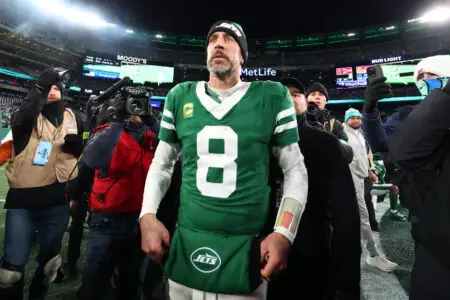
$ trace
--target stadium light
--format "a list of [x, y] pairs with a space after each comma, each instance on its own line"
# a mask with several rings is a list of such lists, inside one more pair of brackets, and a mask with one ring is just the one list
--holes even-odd
[[59, 0], [34, 0], [38, 7], [47, 13], [54, 13], [54, 11], [64, 11], [64, 17], [67, 21], [78, 24], [93, 28], [117, 27], [117, 25], [110, 23], [106, 22], [105, 20], [95, 13], [86, 11], [80, 7], [76, 7], [74, 6]]
[[92, 28], [100, 28], [109, 26], [110, 23], [108, 23], [99, 16], [91, 12], [85, 12], [79, 9], [73, 8], [71, 8], [65, 16], [66, 19], [71, 22], [85, 25]]
[[420, 22], [423, 23], [432, 23], [445, 22], [450, 20], [450, 7], [439, 7], [431, 10], [427, 12], [420, 18]]
[[161, 34], [156, 34], [155, 37], [159, 39], [162, 39], [163, 37], [163, 35]]
[[348, 33], [347, 36], [349, 37], [353, 37], [357, 34], [353, 33]]
[[133, 34], [134, 32], [134, 31], [130, 29], [126, 29], [126, 31], [125, 29], [126, 33]]
[[51, 13], [55, 11], [64, 11], [65, 9], [64, 5], [58, 0], [35, 0], [35, 3], [42, 9], [48, 13]]
[[420, 21], [420, 18], [414, 18], [416, 19], [412, 19], [408, 20], [408, 23], [414, 23]]

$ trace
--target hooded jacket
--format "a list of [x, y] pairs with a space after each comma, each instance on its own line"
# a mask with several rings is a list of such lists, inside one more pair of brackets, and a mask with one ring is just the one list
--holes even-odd
[[359, 179], [363, 179], [368, 177], [369, 163], [365, 139], [362, 133], [361, 129], [356, 129], [351, 128], [348, 124], [343, 124], [344, 130], [348, 137], [348, 144], [352, 147], [353, 151], [353, 159], [349, 166], [353, 176]]

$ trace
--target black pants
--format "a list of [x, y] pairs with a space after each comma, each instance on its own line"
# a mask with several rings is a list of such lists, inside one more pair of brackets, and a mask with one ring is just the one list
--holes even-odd
[[76, 212], [72, 214], [72, 219], [71, 226], [69, 232], [69, 237], [67, 253], [67, 263], [71, 266], [75, 267], [78, 260], [80, 256], [81, 250], [81, 243], [83, 238], [84, 226], [86, 216], [88, 208], [87, 201], [81, 201], [78, 207]]
[[79, 300], [91, 300], [114, 299], [108, 294], [111, 290], [111, 278], [115, 269], [118, 268], [119, 273], [117, 285], [116, 300], [136, 300], [140, 298], [141, 291], [140, 272], [145, 255], [141, 250], [141, 243], [138, 219], [139, 213], [134, 214], [108, 213], [93, 211], [88, 236], [88, 245], [83, 273], [82, 285], [79, 291]]
[[372, 201], [372, 197], [370, 193], [371, 190], [373, 185], [368, 176], [364, 180], [364, 195], [365, 201], [369, 216], [369, 220], [371, 228], [373, 229], [377, 227], [378, 227], [378, 223], [376, 219], [375, 211], [374, 206]]
[[280, 299], [281, 295], [295, 294], [295, 292], [301, 291], [303, 299], [315, 300], [334, 299], [332, 291], [329, 290], [330, 282], [330, 258], [328, 253], [316, 253], [316, 257], [311, 257], [311, 259], [306, 259], [302, 257], [296, 257], [296, 254], [290, 256], [288, 268], [272, 281], [268, 284], [268, 293], [267, 300], [276, 300]]
[[419, 243], [417, 241], [416, 246], [416, 254], [414, 266], [411, 275], [411, 285], [410, 300], [446, 300], [450, 299], [450, 270], [445, 268], [438, 260]]

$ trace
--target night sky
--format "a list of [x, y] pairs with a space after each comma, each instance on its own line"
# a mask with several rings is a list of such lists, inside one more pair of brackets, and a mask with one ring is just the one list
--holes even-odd
[[205, 35], [212, 24], [219, 19], [227, 19], [241, 23], [248, 38], [259, 38], [278, 37], [319, 33], [353, 29], [361, 27], [388, 23], [413, 18], [421, 14], [426, 9], [438, 4], [448, 2], [444, 0], [333, 0], [327, 1], [313, 0], [281, 1], [277, 0], [267, 1], [204, 1], [196, 0], [190, 1], [152, 0], [72, 0], [72, 3], [81, 3], [93, 6], [101, 11], [105, 19], [112, 22], [131, 27], [137, 30], [141, 29], [166, 33], [194, 35]]

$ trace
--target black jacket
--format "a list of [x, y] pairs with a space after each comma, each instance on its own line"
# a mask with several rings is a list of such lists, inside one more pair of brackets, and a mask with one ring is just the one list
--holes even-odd
[[[22, 152], [28, 144], [30, 139], [33, 128], [35, 125], [38, 117], [41, 112], [56, 128], [63, 122], [63, 115], [65, 108], [61, 100], [47, 105], [47, 95], [42, 94], [37, 88], [32, 88], [25, 99], [23, 99], [18, 110], [12, 113], [11, 124], [14, 150], [16, 155]], [[5, 208], [44, 208], [66, 203], [66, 183], [56, 183], [42, 187], [30, 188], [10, 188], [6, 197]], [[78, 129], [78, 135], [82, 138], [84, 129], [82, 119], [75, 113]]]
[[420, 220], [414, 233], [416, 240], [431, 253], [437, 257], [446, 268], [450, 269], [450, 146], [450, 119], [448, 115], [450, 111], [450, 95], [438, 89], [429, 95], [415, 107], [409, 115], [398, 127], [391, 138], [389, 145], [390, 152], [393, 158], [400, 166], [406, 170], [417, 172], [426, 172], [429, 178], [425, 182], [417, 180], [414, 184], [422, 191], [423, 202], [419, 208]]
[[297, 119], [298, 123], [300, 123], [300, 126], [309, 126], [326, 132], [331, 133], [337, 137], [341, 142], [341, 150], [347, 163], [350, 164], [353, 159], [353, 151], [352, 147], [348, 143], [348, 136], [344, 131], [343, 126], [340, 122], [336, 120], [333, 128], [333, 132], [330, 132], [331, 128], [330, 121], [326, 121], [325, 124], [322, 124], [317, 116], [312, 114], [304, 114]]
[[[308, 202], [304, 212], [292, 250], [288, 268], [280, 278], [269, 286], [269, 295], [275, 295], [280, 291], [296, 293], [301, 289], [305, 299], [334, 299], [337, 293], [344, 299], [360, 299], [360, 258], [361, 252], [359, 211], [354, 187], [349, 167], [340, 150], [340, 142], [334, 136], [310, 126], [305, 122], [305, 118], [302, 116], [298, 118], [300, 140], [299, 144], [308, 173], [309, 183]], [[273, 225], [276, 215], [278, 198], [282, 175], [273, 158], [271, 166], [270, 183], [273, 191], [272, 196], [273, 208], [271, 220]], [[318, 282], [322, 282], [321, 288], [317, 289]], [[272, 296], [268, 299], [278, 299]]]

